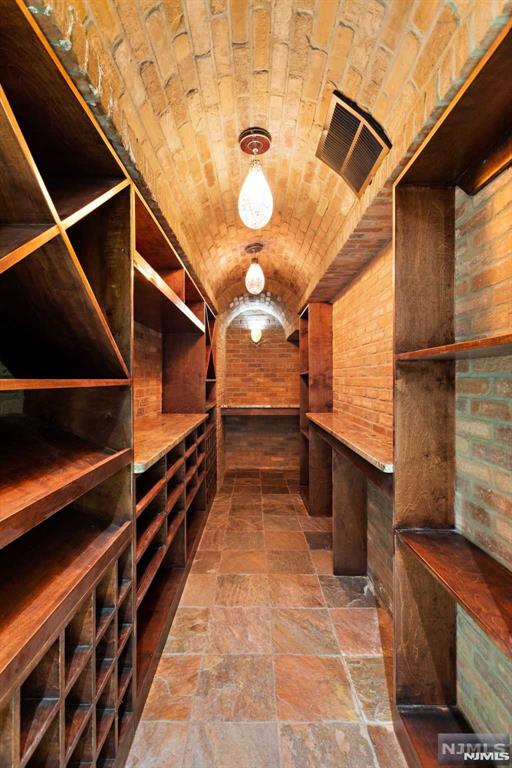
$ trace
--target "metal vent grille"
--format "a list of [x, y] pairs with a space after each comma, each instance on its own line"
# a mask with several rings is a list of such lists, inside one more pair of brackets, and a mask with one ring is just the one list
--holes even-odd
[[325, 126], [319, 144], [316, 155], [343, 178], [357, 195], [361, 196], [373, 177], [380, 163], [391, 145], [380, 125], [369, 115], [361, 110], [352, 102], [341, 94], [334, 92]]

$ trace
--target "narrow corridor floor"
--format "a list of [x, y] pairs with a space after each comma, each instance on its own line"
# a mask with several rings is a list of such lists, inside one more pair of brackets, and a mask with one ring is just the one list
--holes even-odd
[[406, 766], [391, 727], [391, 626], [388, 614], [377, 606], [366, 577], [332, 577], [331, 519], [309, 517], [298, 493], [297, 477], [293, 472], [247, 470], [229, 473], [215, 499], [126, 764], [131, 768], [392, 768]]

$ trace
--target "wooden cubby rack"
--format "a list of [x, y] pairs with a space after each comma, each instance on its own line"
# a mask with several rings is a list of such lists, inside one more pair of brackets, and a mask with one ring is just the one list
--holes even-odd
[[[0, 420], [0, 766], [7, 768], [120, 768], [124, 764], [162, 646], [216, 487], [215, 313], [207, 303], [64, 70], [24, 1], [5, 3], [0, 28]], [[141, 421], [133, 420], [134, 320], [162, 333], [162, 413]]]
[[301, 437], [300, 472], [300, 482], [301, 496], [310, 514], [314, 515], [331, 514], [326, 511], [328, 488], [324, 488], [320, 481], [316, 486], [321, 487], [320, 495], [311, 498], [309, 492], [310, 474], [320, 472], [325, 464], [327, 448], [315, 440], [310, 441], [308, 412], [332, 412], [332, 304], [320, 302], [312, 302], [304, 308], [299, 317], [300, 416], [299, 420]]
[[455, 186], [472, 195], [502, 170], [499, 149], [510, 133], [512, 32], [508, 25], [403, 171], [394, 188], [395, 240], [395, 563], [395, 669], [397, 730], [410, 765], [428, 767], [437, 765], [438, 733], [468, 732], [472, 729], [457, 706], [456, 609], [461, 606], [505, 655], [512, 657], [512, 573], [467, 539], [455, 526], [454, 497], [455, 473], [455, 368], [458, 359], [512, 354], [512, 333], [460, 341], [455, 338], [454, 318], [455, 224]]

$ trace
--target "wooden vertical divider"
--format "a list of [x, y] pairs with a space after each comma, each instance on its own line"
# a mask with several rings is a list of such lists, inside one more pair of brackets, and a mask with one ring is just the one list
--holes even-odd
[[310, 427], [306, 415], [308, 411], [323, 412], [332, 410], [332, 305], [325, 303], [316, 302], [308, 305], [301, 314], [299, 320], [300, 411], [299, 421], [301, 434], [300, 477], [301, 494], [310, 515], [331, 515], [332, 482], [330, 449]]

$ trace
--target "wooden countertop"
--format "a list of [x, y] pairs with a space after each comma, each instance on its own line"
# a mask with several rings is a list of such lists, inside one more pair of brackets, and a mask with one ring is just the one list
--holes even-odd
[[310, 421], [331, 435], [357, 454], [384, 473], [393, 473], [394, 469], [393, 460], [393, 446], [391, 442], [372, 432], [347, 421], [344, 417], [334, 413], [315, 413], [307, 412], [307, 416]]
[[134, 472], [138, 474], [145, 471], [169, 451], [182, 441], [191, 432], [199, 425], [207, 419], [208, 414], [188, 414], [166, 413], [156, 417], [150, 417], [141, 421], [135, 422], [134, 437]]
[[225, 405], [221, 407], [221, 414], [224, 416], [262, 416], [266, 417], [281, 416], [299, 416], [299, 406], [284, 406], [262, 405]]

